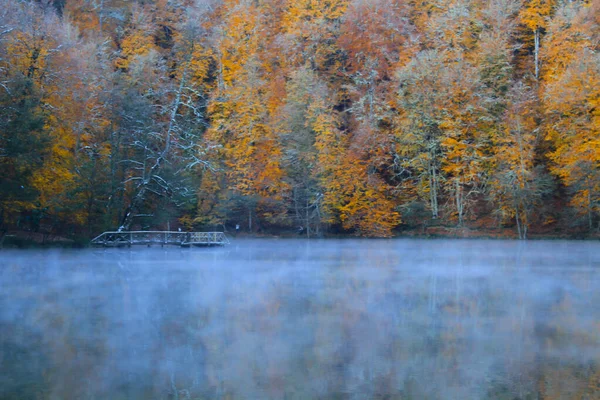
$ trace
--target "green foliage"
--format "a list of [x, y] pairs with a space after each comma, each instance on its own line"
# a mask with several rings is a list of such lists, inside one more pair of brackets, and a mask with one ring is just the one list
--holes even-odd
[[0, 171], [0, 213], [13, 222], [17, 214], [18, 210], [35, 208], [38, 193], [31, 183], [32, 177], [42, 166], [49, 151], [50, 139], [45, 129], [46, 114], [43, 110], [40, 95], [31, 79], [21, 75], [17, 75], [4, 90], [0, 90]]

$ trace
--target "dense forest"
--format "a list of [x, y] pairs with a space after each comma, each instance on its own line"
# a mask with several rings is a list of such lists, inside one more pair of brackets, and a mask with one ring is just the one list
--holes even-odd
[[530, 233], [597, 234], [600, 224], [600, 1], [593, 0], [60, 0], [48, 1], [0, 0], [0, 231], [31, 231], [85, 238], [109, 229], [230, 229], [237, 224], [249, 232], [300, 232], [304, 235], [345, 234], [386, 237], [403, 232], [427, 232], [428, 226], [477, 231], [496, 230], [525, 239]]

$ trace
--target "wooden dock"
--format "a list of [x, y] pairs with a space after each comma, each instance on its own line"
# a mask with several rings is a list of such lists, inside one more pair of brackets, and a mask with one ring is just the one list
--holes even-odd
[[94, 246], [111, 247], [129, 247], [133, 245], [145, 245], [149, 246], [154, 245], [175, 245], [184, 247], [197, 246], [223, 246], [230, 243], [224, 232], [181, 232], [159, 231], [116, 231], [114, 232], [105, 232], [92, 240], [90, 244]]

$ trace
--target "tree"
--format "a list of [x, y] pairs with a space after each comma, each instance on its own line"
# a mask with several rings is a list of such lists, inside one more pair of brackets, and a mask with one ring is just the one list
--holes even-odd
[[439, 193], [441, 189], [441, 164], [443, 147], [441, 146], [442, 134], [440, 127], [440, 115], [438, 111], [440, 82], [442, 78], [444, 66], [443, 59], [444, 55], [434, 51], [419, 53], [416, 58], [398, 72], [398, 95], [397, 104], [399, 115], [396, 125], [397, 131], [396, 135], [398, 143], [396, 153], [399, 167], [406, 170], [410, 170], [420, 197], [428, 198], [429, 208], [433, 219], [439, 218]]
[[480, 180], [483, 165], [485, 136], [481, 132], [487, 117], [486, 103], [477, 69], [472, 66], [458, 54], [433, 51], [427, 51], [417, 55], [415, 59], [398, 72], [399, 91], [396, 102], [399, 114], [397, 121], [397, 163], [400, 170], [410, 171], [420, 197], [427, 197], [433, 220], [440, 216], [439, 201], [445, 186], [454, 197], [455, 211], [459, 225], [463, 225], [468, 196], [475, 191]]
[[280, 131], [282, 150], [282, 164], [286, 171], [286, 177], [290, 186], [292, 207], [295, 223], [303, 227], [303, 231], [309, 238], [312, 232], [317, 235], [321, 233], [323, 190], [319, 177], [318, 158], [318, 150], [315, 145], [316, 139], [315, 125], [317, 116], [313, 114], [313, 104], [327, 97], [328, 89], [308, 66], [292, 72], [291, 77], [286, 87], [285, 105], [280, 108], [279, 122], [277, 126]]
[[521, 22], [529, 31], [533, 33], [534, 39], [534, 59], [535, 79], [538, 80], [540, 76], [540, 47], [541, 35], [547, 25], [547, 20], [553, 11], [555, 0], [528, 0], [522, 9], [520, 15]]
[[496, 170], [490, 182], [491, 197], [497, 205], [497, 209], [502, 219], [514, 218], [517, 228], [519, 239], [527, 239], [528, 232], [534, 216], [534, 211], [546, 195], [552, 191], [552, 180], [545, 172], [543, 166], [535, 164], [535, 152], [540, 140], [540, 134], [536, 126], [534, 105], [536, 101], [531, 89], [521, 83], [512, 88], [509, 97], [509, 104], [505, 116], [504, 127], [505, 131], [503, 135], [498, 138], [495, 144], [495, 154]]
[[[142, 216], [149, 195], [169, 200], [179, 206], [195, 193], [188, 188], [192, 184], [186, 181], [191, 171], [197, 171], [196, 167], [209, 167], [208, 162], [202, 158], [200, 143], [200, 135], [203, 131], [205, 122], [203, 85], [208, 73], [208, 63], [205, 59], [211, 56], [202, 50], [202, 32], [189, 28], [182, 30], [177, 38], [176, 48], [179, 57], [177, 66], [173, 72], [173, 78], [168, 77], [167, 68], [154, 50], [145, 55], [139, 55], [130, 60], [125, 85], [130, 94], [137, 101], [123, 108], [127, 112], [122, 118], [132, 124], [130, 129], [133, 133], [126, 143], [130, 150], [130, 158], [122, 160], [129, 168], [125, 182], [131, 186], [129, 200], [121, 224], [122, 229], [128, 228], [136, 214]], [[141, 92], [145, 96], [137, 96]]]
[[133, 4], [124, 0], [58, 0], [64, 2], [61, 13], [68, 17], [79, 29], [82, 35], [89, 37], [99, 36], [103, 38], [108, 37], [115, 38], [115, 34], [118, 28], [122, 28], [122, 24], [126, 20], [126, 16]]
[[581, 214], [586, 215], [588, 228], [592, 230], [600, 212], [600, 94], [598, 90], [600, 83], [600, 57], [585, 48], [568, 65], [562, 75], [546, 88], [545, 99], [546, 113], [551, 122], [548, 125], [548, 137], [554, 145], [554, 151], [549, 155], [554, 164], [551, 169], [573, 193], [571, 203]]
[[146, 10], [142, 6], [137, 6], [133, 8], [131, 17], [124, 36], [120, 41], [119, 45], [120, 51], [119, 57], [115, 61], [115, 67], [127, 71], [130, 67], [131, 62], [140, 57], [148, 56], [151, 52], [156, 50], [152, 33], [155, 29]]
[[47, 115], [43, 110], [39, 93], [30, 79], [24, 76], [16, 76], [10, 80], [4, 89], [0, 91], [0, 167], [3, 172], [0, 177], [0, 230], [4, 229], [4, 223], [7, 218], [14, 218], [21, 210], [34, 208], [38, 193], [32, 182], [33, 176], [43, 165], [43, 159], [49, 152], [50, 138], [44, 128]]
[[[308, 237], [328, 232], [346, 232], [364, 236], [391, 236], [402, 219], [414, 228], [428, 223], [491, 226], [491, 208], [506, 222], [514, 219], [521, 238], [540, 225], [546, 199], [554, 205], [570, 204], [591, 230], [600, 222], [597, 131], [598, 44], [600, 40], [600, 3], [591, 1], [519, 0], [259, 0], [65, 0], [24, 1], [0, 0], [0, 164], [3, 168], [1, 202], [5, 228], [15, 228], [21, 216], [36, 214], [40, 231], [90, 234], [101, 229], [160, 226], [176, 218], [186, 226], [239, 224], [246, 219], [250, 230], [287, 230], [300, 225]], [[549, 171], [564, 185], [549, 196], [552, 181]], [[555, 206], [553, 218], [564, 210]]]
[[388, 80], [393, 77], [393, 68], [397, 67], [400, 60], [405, 64], [412, 54], [411, 37], [415, 30], [408, 20], [408, 7], [402, 1], [366, 0], [353, 0], [341, 19], [340, 33], [337, 42], [339, 48], [345, 52], [345, 69], [352, 76], [370, 83], [374, 77], [377, 81]]
[[[7, 144], [7, 158], [20, 157], [15, 173], [24, 175], [17, 180], [22, 191], [27, 191], [29, 200], [21, 203], [18, 209], [13, 209], [13, 214], [26, 210], [35, 210], [38, 215], [59, 217], [60, 202], [59, 196], [70, 188], [73, 182], [72, 165], [75, 138], [70, 130], [60, 123], [61, 112], [58, 93], [61, 87], [62, 65], [67, 47], [72, 43], [68, 30], [63, 30], [52, 8], [45, 9], [33, 4], [24, 3], [16, 7], [8, 7], [12, 14], [8, 20], [15, 21], [14, 29], [11, 29], [1, 43], [5, 54], [0, 69], [4, 74], [3, 87], [8, 96], [6, 100], [14, 104], [9, 105], [3, 122], [6, 126], [3, 135]], [[29, 152], [23, 146], [29, 147], [33, 153], [29, 153], [31, 157], [25, 156]], [[10, 90], [14, 84], [15, 91]]]
[[571, 63], [577, 59], [585, 49], [593, 50], [600, 37], [600, 25], [595, 21], [598, 12], [580, 2], [568, 2], [557, 8], [554, 17], [548, 23], [546, 27], [547, 32], [544, 41], [544, 47], [540, 52], [540, 59], [543, 64], [541, 72], [544, 83], [551, 84], [561, 78]]
[[287, 210], [284, 204], [288, 189], [281, 163], [282, 153], [278, 135], [274, 128], [274, 118], [279, 101], [275, 98], [267, 79], [272, 67], [264, 57], [260, 46], [264, 24], [254, 4], [235, 1], [226, 1], [221, 10], [224, 21], [229, 24], [228, 29], [217, 28], [214, 46], [217, 64], [217, 86], [209, 103], [209, 113], [211, 128], [207, 131], [206, 138], [212, 149], [212, 157], [220, 166], [217, 177], [204, 176], [203, 188], [221, 190], [220, 194], [202, 193], [202, 197], [209, 202], [203, 202], [202, 213], [197, 220], [208, 220], [210, 198], [228, 199], [237, 204], [240, 196], [246, 199], [245, 215], [250, 230], [254, 230], [261, 219], [276, 225], [286, 225]]
[[348, 6], [349, 0], [294, 0], [289, 2], [285, 13], [282, 17], [282, 27], [287, 37], [287, 53], [290, 58], [287, 62], [293, 65], [304, 65], [308, 63], [313, 70], [326, 70], [330, 67], [335, 67], [339, 62], [334, 58], [337, 52], [336, 39], [338, 34], [337, 23], [343, 16]]

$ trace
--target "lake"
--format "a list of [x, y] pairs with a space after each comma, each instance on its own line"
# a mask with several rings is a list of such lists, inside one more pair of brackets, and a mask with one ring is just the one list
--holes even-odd
[[0, 399], [527, 399], [600, 399], [600, 242], [567, 241], [417, 240], [239, 240], [224, 248], [160, 248], [0, 251]]

